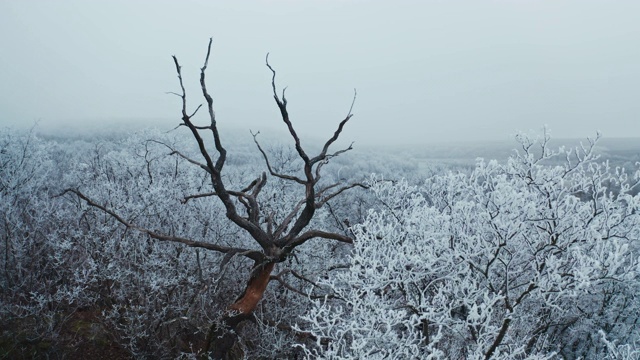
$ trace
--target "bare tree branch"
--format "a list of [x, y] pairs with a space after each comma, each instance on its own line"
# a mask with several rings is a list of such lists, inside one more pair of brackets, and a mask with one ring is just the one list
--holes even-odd
[[162, 145], [166, 147], [172, 151], [168, 154], [171, 155], [177, 155], [190, 163], [191, 163], [201, 168], [207, 172], [210, 173], [210, 169], [205, 165], [199, 162], [194, 160], [183, 154], [169, 145], [163, 142], [156, 140], [150, 139], [146, 141], [149, 142], [153, 142]]
[[222, 145], [216, 122], [215, 113], [213, 107], [213, 100], [207, 90], [205, 73], [209, 60], [211, 52], [212, 39], [210, 39], [204, 64], [200, 72], [200, 82], [202, 93], [206, 100], [211, 123], [209, 127], [213, 136], [216, 150], [219, 156], [214, 165], [213, 161], [205, 146], [204, 141], [189, 117], [186, 112], [186, 97], [182, 80], [181, 68], [176, 57], [173, 57], [181, 87], [183, 94], [183, 109], [182, 113], [183, 117], [183, 121], [190, 130], [198, 144], [200, 152], [205, 160], [211, 176], [212, 184], [217, 195], [224, 205], [226, 209], [226, 214], [229, 219], [237, 225], [247, 231], [260, 245], [265, 250], [273, 248], [273, 244], [270, 240], [265, 232], [255, 223], [239, 215], [231, 198], [232, 194], [225, 187], [221, 175], [221, 171], [224, 165], [226, 158], [226, 150]]
[[255, 261], [260, 261], [265, 257], [260, 251], [222, 246], [204, 242], [196, 241], [190, 239], [174, 236], [164, 234], [143, 228], [129, 222], [113, 211], [97, 203], [76, 189], [67, 189], [58, 196], [62, 196], [68, 193], [73, 193], [84, 201], [90, 206], [97, 208], [108, 214], [127, 228], [139, 231], [157, 240], [174, 242], [183, 244], [191, 247], [202, 248], [223, 253], [227, 253], [231, 252], [245, 256]]
[[294, 248], [303, 244], [307, 241], [314, 238], [320, 238], [338, 241], [351, 244], [353, 243], [353, 239], [350, 237], [345, 235], [329, 232], [317, 230], [310, 230], [291, 240], [284, 238], [276, 243], [284, 249], [289, 251]]
[[274, 233], [274, 238], [278, 238], [285, 232], [288, 227], [300, 210], [301, 206], [305, 204], [306, 200], [307, 199], [302, 199], [304, 200], [299, 201], [294, 208], [290, 212], [276, 229]]
[[[198, 106], [190, 116], [189, 114], [189, 118], [191, 118], [196, 115], [197, 111], [202, 107], [202, 104], [198, 105]], [[203, 128], [207, 128], [209, 127], [205, 127]]]
[[217, 193], [213, 192], [209, 192], [207, 193], [198, 194], [194, 195], [191, 195], [184, 197], [181, 201], [182, 204], [186, 204], [189, 200], [194, 199], [200, 198], [207, 197], [217, 196]]
[[[359, 187], [363, 189], [368, 189], [368, 186], [365, 185], [360, 183], [352, 183], [354, 184], [347, 185], [342, 187], [335, 192], [331, 194], [324, 196], [324, 190], [328, 190], [328, 188], [325, 189], [317, 194], [323, 198], [320, 201], [316, 202], [316, 207], [318, 208], [322, 206], [327, 202], [333, 198], [339, 195], [345, 191], [354, 188]], [[335, 184], [333, 185], [337, 185], [339, 184]]]
[[[325, 159], [328, 150], [331, 145], [337, 140], [341, 133], [345, 124], [350, 120], [353, 115], [352, 112], [353, 106], [354, 106], [357, 94], [357, 92], [354, 88], [354, 96], [348, 113], [346, 117], [340, 122], [338, 127], [334, 134], [325, 144], [320, 154], [312, 159], [311, 162], [314, 163]], [[352, 148], [349, 146], [348, 150]], [[343, 152], [347, 150], [342, 151]]]
[[315, 287], [321, 287], [311, 280], [305, 277], [290, 269], [286, 269], [275, 275], [271, 275], [270, 279], [278, 281], [282, 286], [291, 291], [300, 295], [313, 299], [318, 299], [331, 298], [335, 297], [331, 294], [319, 295], [312, 295], [304, 292], [294, 287], [287, 282], [283, 279], [283, 275], [290, 273], [292, 275], [300, 280], [304, 281], [310, 284]]
[[304, 184], [305, 181], [297, 177], [293, 176], [276, 173], [272, 168], [270, 162], [266, 153], [262, 148], [257, 140], [257, 136], [259, 132], [255, 133], [251, 132], [255, 143], [258, 149], [262, 155], [268, 169], [271, 175], [285, 180], [289, 180], [294, 181], [300, 184]]
[[[304, 207], [286, 236], [282, 239], [277, 240], [278, 243], [290, 244], [295, 242], [295, 240], [303, 229], [309, 224], [315, 212], [316, 206], [315, 200], [316, 196], [314, 187], [318, 180], [319, 170], [314, 175], [313, 168], [314, 164], [321, 163], [327, 159], [327, 153], [330, 146], [337, 140], [345, 125], [352, 116], [351, 112], [357, 95], [354, 91], [354, 98], [348, 114], [340, 123], [333, 135], [324, 145], [321, 152], [311, 160], [302, 148], [300, 140], [290, 120], [286, 106], [287, 102], [283, 92], [282, 99], [278, 96], [275, 82], [276, 72], [269, 63], [267, 53], [266, 60], [266, 64], [272, 73], [272, 89], [274, 98], [281, 113], [282, 120], [286, 124], [290, 134], [294, 140], [296, 150], [304, 163], [304, 172], [306, 179], [304, 182], [305, 188], [305, 200]], [[333, 154], [336, 155], [344, 151]]]
[[296, 150], [301, 158], [307, 163], [309, 162], [309, 158], [303, 149], [299, 138], [289, 118], [289, 115], [286, 107], [287, 101], [285, 97], [285, 93], [286, 87], [282, 93], [282, 101], [277, 93], [277, 90], [275, 82], [276, 72], [269, 63], [268, 58], [269, 54], [267, 52], [266, 59], [266, 66], [271, 70], [272, 74], [272, 83], [273, 95], [279, 109], [281, 113], [282, 119], [287, 126], [289, 132], [294, 139], [295, 145]]

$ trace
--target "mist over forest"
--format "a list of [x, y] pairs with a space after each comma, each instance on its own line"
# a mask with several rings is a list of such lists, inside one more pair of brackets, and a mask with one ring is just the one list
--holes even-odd
[[0, 359], [135, 359], [528, 360], [640, 360], [640, 130], [638, 92], [640, 67], [640, 2], [633, 0], [440, 1], [280, 0], [147, 2], [125, 1], [0, 1], [0, 353]]
[[[91, 355], [96, 358], [373, 358], [636, 359], [638, 355], [640, 216], [640, 147], [635, 139], [551, 139], [548, 130], [516, 136], [511, 143], [487, 142], [400, 146], [359, 146], [341, 141], [314, 176], [316, 211], [295, 246], [289, 255], [273, 255], [233, 221], [214, 193], [202, 154], [219, 154], [206, 129], [201, 130], [206, 152], [200, 151], [187, 126], [83, 131], [41, 129], [36, 125], [31, 130], [1, 129], [0, 136], [2, 235], [1, 355], [8, 358], [61, 358]], [[222, 127], [220, 139], [227, 153], [222, 178], [241, 219], [252, 219], [269, 234], [280, 224], [303, 216], [304, 188], [296, 183], [305, 177], [304, 162], [286, 131], [256, 134]], [[264, 261], [270, 261], [262, 296], [245, 315], [246, 294], [255, 290]], [[322, 153], [325, 142], [299, 136], [306, 153]], [[290, 232], [293, 222], [277, 231]]]

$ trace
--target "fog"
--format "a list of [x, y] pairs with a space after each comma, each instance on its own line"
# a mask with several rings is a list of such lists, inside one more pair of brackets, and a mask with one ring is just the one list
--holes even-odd
[[347, 112], [357, 88], [354, 116], [342, 138], [366, 144], [414, 144], [509, 139], [518, 131], [536, 130], [547, 124], [554, 137], [571, 138], [590, 136], [600, 129], [605, 137], [640, 137], [640, 21], [640, 1], [543, 0], [497, 1], [241, 1], [66, 1], [62, 2], [44, 1], [1, 1], [0, 10], [0, 125], [30, 126], [37, 121], [42, 129], [106, 129], [154, 125], [169, 130], [180, 122], [180, 101], [168, 93], [180, 89], [171, 56], [176, 54], [182, 65], [191, 110], [203, 101], [197, 84], [209, 37], [213, 38], [212, 59], [207, 76], [221, 125], [261, 131], [282, 125], [271, 92], [269, 70], [264, 66], [266, 53], [277, 72], [278, 87], [286, 86], [292, 120], [304, 136], [329, 136]]

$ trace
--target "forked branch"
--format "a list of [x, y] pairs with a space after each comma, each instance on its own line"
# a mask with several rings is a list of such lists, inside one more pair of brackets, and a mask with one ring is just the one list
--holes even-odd
[[251, 132], [255, 143], [259, 151], [263, 157], [265, 161], [267, 168], [272, 176], [277, 177], [282, 179], [296, 182], [304, 185], [305, 181], [299, 178], [294, 176], [277, 173], [274, 171], [267, 155], [257, 140], [257, 135], [259, 135], [259, 132], [255, 133]]
[[[355, 103], [357, 95], [356, 89], [354, 89], [354, 94], [350, 108], [348, 113], [346, 117], [340, 122], [338, 127], [331, 138], [325, 143], [322, 150], [319, 155], [318, 155], [311, 160], [312, 163], [316, 163], [316, 162], [324, 160], [326, 158], [328, 149], [339, 137], [343, 129], [345, 124], [350, 120], [353, 115], [352, 113], [353, 107]], [[340, 151], [332, 156], [336, 156], [341, 153], [345, 152], [351, 149], [351, 145], [347, 149]]]
[[309, 163], [309, 158], [306, 153], [303, 149], [298, 135], [293, 126], [290, 120], [287, 108], [286, 109], [287, 101], [285, 95], [286, 88], [283, 89], [282, 94], [282, 99], [278, 96], [277, 91], [275, 80], [276, 76], [276, 72], [270, 64], [268, 60], [269, 55], [267, 52], [266, 59], [266, 65], [272, 73], [272, 81], [271, 81], [273, 93], [274, 98], [279, 109], [281, 113], [282, 119], [286, 125], [290, 134], [294, 140], [296, 150], [301, 158], [305, 161], [305, 165]]

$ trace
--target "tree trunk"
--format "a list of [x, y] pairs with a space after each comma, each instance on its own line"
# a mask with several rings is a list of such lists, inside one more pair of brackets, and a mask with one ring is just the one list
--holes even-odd
[[229, 306], [228, 310], [219, 323], [213, 324], [210, 329], [205, 341], [201, 354], [204, 359], [211, 355], [215, 359], [227, 360], [238, 359], [243, 357], [242, 351], [238, 345], [236, 330], [239, 324], [245, 320], [249, 320], [267, 288], [275, 263], [271, 262], [264, 265], [258, 265], [248, 282], [244, 292], [233, 304]]
[[229, 307], [229, 310], [236, 311], [240, 314], [250, 315], [255, 309], [258, 303], [262, 298], [270, 279], [270, 276], [274, 267], [275, 263], [271, 262], [261, 266], [255, 270], [255, 274], [250, 279], [243, 294]]

